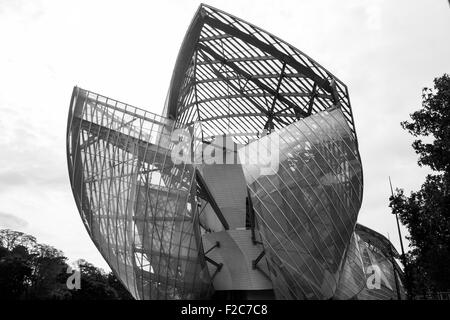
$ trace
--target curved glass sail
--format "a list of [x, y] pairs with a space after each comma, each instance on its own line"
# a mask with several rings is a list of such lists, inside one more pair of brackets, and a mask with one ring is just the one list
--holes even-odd
[[362, 300], [382, 300], [405, 299], [406, 296], [402, 280], [403, 274], [395, 259], [399, 259], [399, 254], [387, 238], [380, 234], [362, 225], [358, 224], [355, 230], [355, 235], [358, 242], [360, 255], [363, 266], [364, 272], [367, 278], [364, 288], [357, 294], [357, 299]]
[[265, 130], [270, 131], [282, 128], [299, 120], [332, 107], [339, 105], [352, 134], [357, 138], [347, 88], [344, 83], [303, 52], [279, 38], [252, 24], [230, 14], [206, 5], [201, 5], [195, 15], [186, 33], [174, 68], [164, 111], [165, 116], [186, 125], [201, 121], [198, 137], [211, 142], [213, 137], [221, 134], [234, 135], [234, 139], [237, 143], [246, 144], [255, 139]]
[[[355, 225], [362, 198], [362, 171], [355, 140], [339, 108], [321, 112], [294, 123], [255, 142], [240, 150], [240, 155], [247, 151], [251, 156], [263, 151], [256, 149], [261, 145], [270, 149], [269, 153], [279, 152], [279, 164], [263, 174], [257, 165], [242, 165], [250, 189], [258, 228], [261, 232], [275, 293], [281, 299], [327, 299], [332, 297], [336, 289], [341, 265]], [[275, 140], [275, 135], [277, 143], [263, 143], [267, 140]]]
[[363, 194], [363, 177], [355, 126], [346, 85], [307, 55], [279, 38], [239, 18], [207, 5], [200, 5], [188, 29], [176, 61], [162, 117], [76, 87], [71, 100], [67, 130], [67, 151], [70, 181], [77, 206], [89, 235], [114, 272], [136, 299], [193, 299], [219, 297], [298, 299], [388, 299], [401, 296], [401, 271], [392, 269], [389, 241], [369, 229], [356, 224]]
[[341, 273], [337, 290], [333, 299], [345, 300], [343, 299], [364, 300], [381, 300], [402, 299], [406, 298], [404, 287], [402, 282], [403, 274], [395, 259], [399, 259], [399, 254], [389, 241], [382, 235], [360, 224], [357, 224], [347, 251], [344, 267]]
[[341, 300], [350, 300], [348, 299], [357, 300], [358, 298], [358, 294], [365, 290], [367, 283], [367, 278], [359, 246], [358, 237], [355, 233], [353, 233], [347, 252], [344, 265], [342, 269], [336, 291], [334, 295], [334, 299]]
[[183, 299], [207, 297], [211, 287], [207, 272], [199, 254], [195, 235], [192, 204], [193, 169], [187, 164], [174, 164], [171, 159], [171, 147], [170, 137], [175, 122], [122, 103], [75, 87], [73, 94], [67, 132], [67, 147], [70, 179], [75, 199], [85, 225], [94, 242], [113, 270], [136, 299]]

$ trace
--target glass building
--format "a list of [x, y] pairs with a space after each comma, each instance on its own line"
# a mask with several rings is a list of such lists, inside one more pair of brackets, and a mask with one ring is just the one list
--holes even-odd
[[177, 58], [162, 117], [98, 94], [75, 87], [72, 95], [67, 126], [67, 152], [70, 181], [77, 206], [89, 235], [116, 275], [136, 299], [201, 299], [216, 298], [323, 299], [397, 299], [403, 297], [402, 272], [396, 261], [399, 255], [386, 238], [372, 230], [356, 223], [363, 195], [363, 177], [356, 133], [347, 88], [342, 82], [312, 59], [291, 45], [247, 22], [209, 6], [201, 4], [189, 27]]

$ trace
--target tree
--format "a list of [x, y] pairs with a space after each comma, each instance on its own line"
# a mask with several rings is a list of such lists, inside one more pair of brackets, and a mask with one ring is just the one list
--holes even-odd
[[390, 206], [394, 212], [398, 214], [402, 223], [406, 226], [409, 232], [410, 249], [406, 257], [408, 262], [406, 271], [414, 280], [412, 294], [421, 294], [425, 292], [450, 291], [450, 183], [450, 77], [447, 73], [434, 80], [434, 89], [424, 88], [422, 95], [422, 108], [411, 115], [412, 122], [406, 121], [401, 123], [402, 127], [418, 139], [413, 142], [412, 147], [419, 156], [418, 166], [428, 166], [433, 170], [433, 174], [428, 174], [420, 190], [406, 196], [403, 189], [397, 189], [395, 195], [390, 198]]
[[88, 262], [80, 259], [77, 263], [79, 267], [80, 271], [81, 279], [81, 289], [73, 291], [73, 299], [80, 300], [106, 300], [117, 299], [117, 294], [114, 289], [109, 286], [108, 281], [107, 274], [102, 270], [97, 268], [93, 265]]
[[21, 232], [6, 229], [0, 231], [0, 299], [51, 299], [66, 300], [133, 299], [129, 293], [112, 273], [107, 273], [84, 260], [78, 260], [81, 276], [81, 290], [69, 290], [66, 284], [69, 275], [67, 271], [69, 267], [67, 259], [61, 251], [48, 245], [37, 243], [36, 238]]
[[12, 249], [11, 251], [3, 247], [0, 247], [0, 300], [9, 299], [18, 299], [23, 296], [31, 279], [32, 271], [29, 261], [29, 255], [25, 247], [20, 245]]
[[428, 165], [433, 170], [449, 174], [450, 170], [450, 75], [444, 74], [443, 76], [434, 80], [434, 90], [427, 88], [423, 89], [422, 97], [423, 101], [421, 110], [414, 112], [411, 116], [412, 122], [405, 121], [401, 123], [402, 127], [415, 137], [421, 136], [432, 137], [432, 141], [425, 143], [422, 139], [417, 139], [413, 144], [413, 148], [419, 156], [419, 165]]
[[33, 299], [59, 299], [70, 295], [66, 283], [67, 273], [66, 273], [68, 266], [66, 262], [68, 260], [61, 251], [47, 245], [37, 244], [33, 251], [35, 251], [31, 260], [33, 268], [32, 278], [32, 282], [28, 292], [28, 298]]
[[33, 248], [36, 244], [36, 238], [30, 235], [21, 232], [15, 231], [8, 229], [2, 229], [0, 232], [0, 246], [10, 251], [16, 247], [20, 245], [28, 249]]

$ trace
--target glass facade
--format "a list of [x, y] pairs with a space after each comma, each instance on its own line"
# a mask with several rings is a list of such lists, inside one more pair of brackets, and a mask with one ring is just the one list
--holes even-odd
[[75, 87], [70, 110], [67, 137], [69, 172], [73, 192], [84, 223], [91, 237], [108, 263], [136, 299], [187, 299], [207, 297], [211, 288], [207, 272], [201, 272], [206, 267], [201, 261], [195, 236], [192, 200], [193, 184], [193, 168], [185, 163], [177, 165], [172, 162], [170, 136], [175, 122], [79, 88]]
[[355, 141], [341, 111], [338, 108], [316, 114], [294, 123], [251, 144], [247, 148], [252, 149], [252, 144], [264, 143], [264, 139], [273, 139], [277, 134], [279, 143], [279, 163], [278, 170], [262, 175], [256, 170], [246, 170], [247, 166], [243, 166], [250, 189], [258, 228], [261, 232], [276, 296], [283, 299], [329, 299], [334, 295], [340, 275], [340, 270], [356, 221], [362, 198], [362, 172]]
[[[76, 203], [89, 235], [113, 271], [136, 299], [201, 299], [215, 297], [218, 291], [243, 292], [260, 297], [283, 299], [389, 299], [402, 297], [401, 272], [395, 261], [395, 251], [389, 241], [377, 233], [356, 223], [362, 199], [363, 177], [356, 133], [347, 88], [344, 83], [304, 53], [275, 36], [247, 22], [210, 6], [201, 5], [195, 15], [183, 41], [175, 66], [162, 117], [120, 102], [76, 87], [73, 92], [67, 126], [67, 153], [70, 181]], [[220, 153], [224, 153], [225, 163], [211, 163]], [[221, 137], [228, 142], [220, 146]]]
[[380, 234], [364, 226], [357, 224], [347, 251], [344, 265], [340, 276], [339, 283], [333, 298], [340, 300], [376, 300], [407, 299], [402, 281], [403, 273], [396, 261], [400, 256], [389, 240]]
[[357, 253], [362, 264], [362, 268], [367, 278], [363, 287], [354, 298], [361, 300], [381, 300], [406, 299], [406, 295], [402, 280], [404, 276], [402, 271], [398, 265], [396, 260], [398, 260], [400, 256], [389, 240], [382, 235], [364, 226], [357, 224], [355, 232], [355, 237], [357, 241], [359, 252], [354, 252]]

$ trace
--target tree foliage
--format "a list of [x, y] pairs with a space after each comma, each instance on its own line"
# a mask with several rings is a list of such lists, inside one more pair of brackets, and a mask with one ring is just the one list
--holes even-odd
[[71, 274], [67, 273], [68, 268], [67, 259], [61, 251], [47, 245], [38, 243], [35, 237], [16, 231], [5, 229], [0, 231], [0, 299], [48, 299], [69, 300], [132, 299], [132, 297], [112, 273], [106, 273], [84, 260], [79, 260], [77, 264], [80, 270], [81, 286], [80, 290], [70, 290], [67, 286], [66, 281]]
[[407, 197], [402, 189], [398, 189], [395, 196], [390, 198], [390, 203], [393, 213], [397, 213], [409, 232], [410, 250], [407, 255], [408, 266], [407, 270], [414, 281], [414, 294], [423, 294], [423, 292], [450, 291], [450, 184], [450, 76], [446, 74], [434, 80], [434, 89], [424, 88], [422, 96], [422, 108], [411, 115], [411, 121], [401, 122], [402, 127], [417, 138], [413, 143], [412, 147], [419, 156], [418, 165], [423, 166], [428, 166], [433, 170], [433, 174], [428, 174], [420, 190], [413, 192]]
[[450, 75], [444, 74], [443, 76], [434, 80], [434, 90], [429, 88], [424, 88], [422, 94], [422, 108], [411, 115], [412, 122], [405, 121], [401, 123], [402, 127], [415, 137], [431, 137], [433, 140], [427, 143], [421, 139], [417, 139], [413, 144], [413, 148], [419, 155], [419, 165], [425, 165], [430, 166], [433, 171], [450, 172]]

